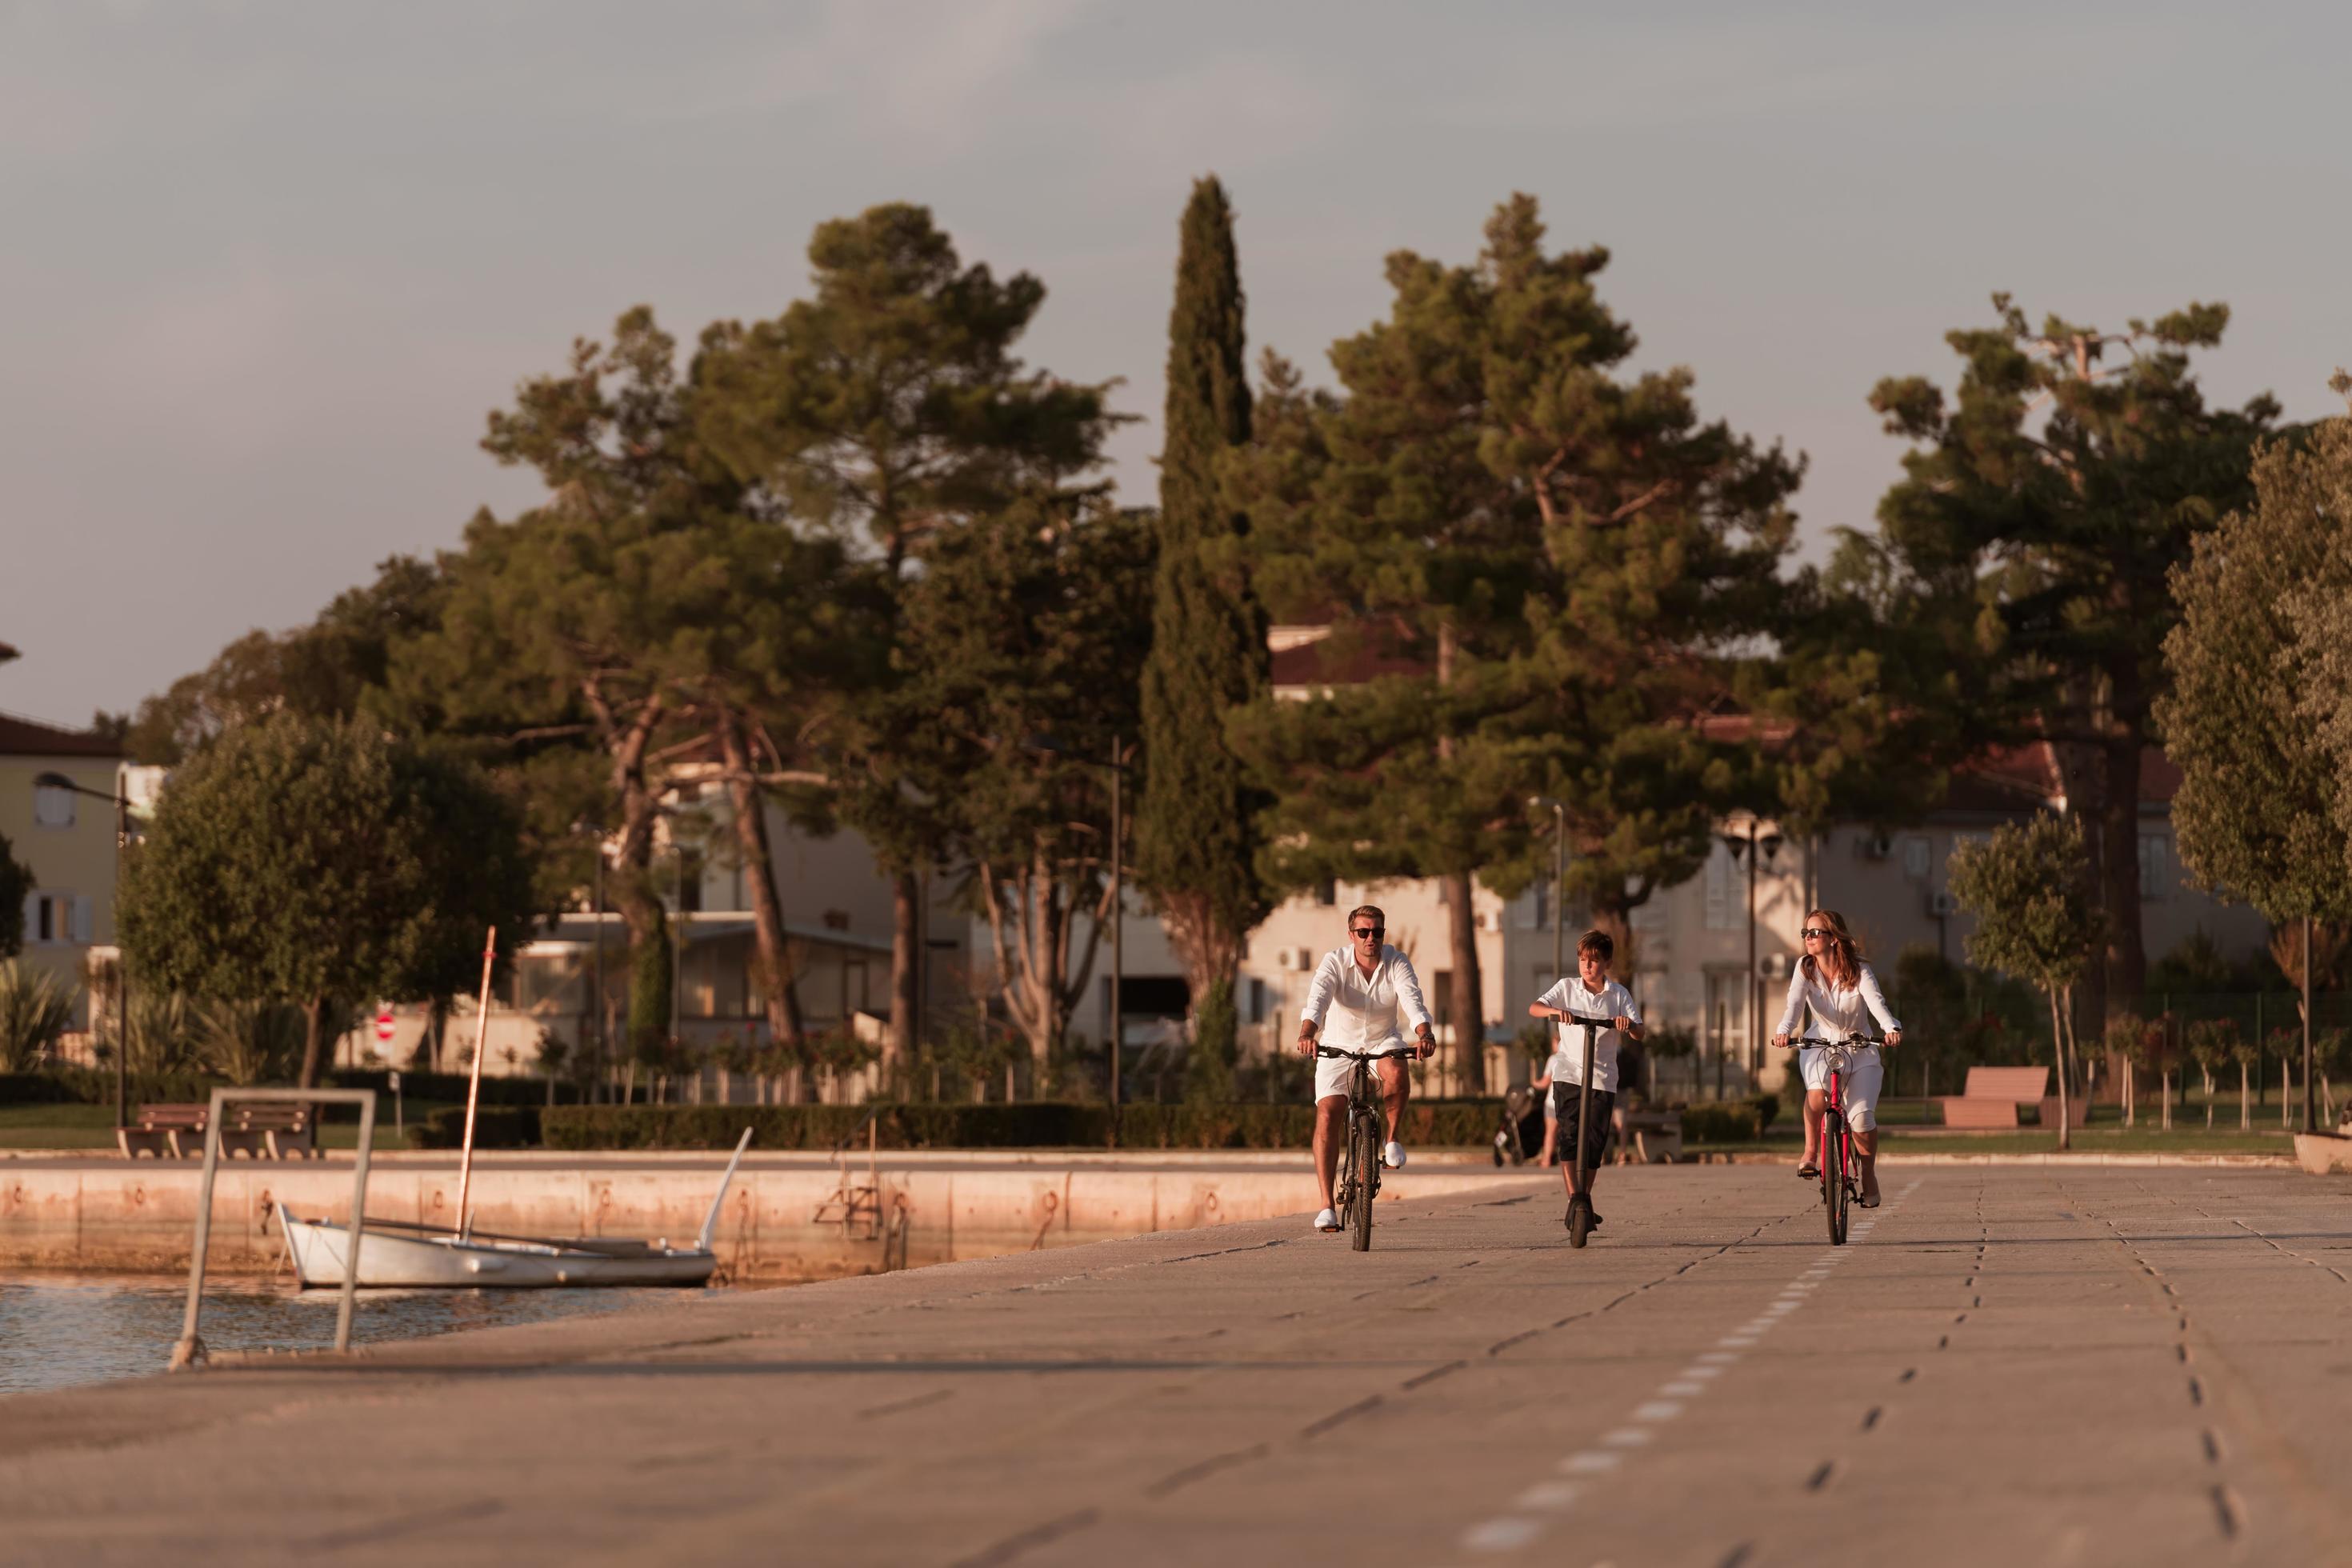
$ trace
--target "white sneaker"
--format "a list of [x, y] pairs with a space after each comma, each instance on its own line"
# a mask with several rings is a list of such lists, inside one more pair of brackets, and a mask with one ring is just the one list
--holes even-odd
[[1383, 1151], [1382, 1161], [1385, 1166], [1391, 1169], [1402, 1169], [1406, 1163], [1406, 1152], [1401, 1142], [1393, 1140], [1387, 1142]]
[[1341, 1228], [1340, 1222], [1335, 1209], [1327, 1207], [1318, 1211], [1315, 1220], [1315, 1227], [1318, 1232], [1336, 1233]]

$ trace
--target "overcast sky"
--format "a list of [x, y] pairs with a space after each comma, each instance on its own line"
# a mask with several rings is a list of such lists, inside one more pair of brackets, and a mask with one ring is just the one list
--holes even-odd
[[477, 449], [485, 412], [636, 301], [686, 337], [714, 318], [770, 316], [803, 289], [812, 226], [887, 199], [929, 204], [968, 259], [1037, 274], [1050, 292], [1026, 356], [1070, 378], [1126, 377], [1116, 474], [1129, 499], [1150, 500], [1177, 216], [1195, 174], [1218, 172], [1235, 200], [1251, 334], [1327, 376], [1325, 347], [1385, 311], [1381, 258], [1398, 247], [1466, 261], [1490, 207], [1516, 189], [1539, 195], [1555, 243], [1611, 247], [1603, 294], [1642, 333], [1642, 365], [1692, 365], [1703, 409], [1811, 456], [1800, 506], [1811, 549], [1832, 525], [1866, 525], [1900, 456], [1863, 401], [1883, 374], [1951, 370], [1941, 332], [1987, 319], [1990, 292], [2104, 325], [2204, 298], [2236, 312], [2207, 386], [2231, 402], [2267, 388], [2304, 418], [2337, 409], [2324, 383], [2352, 353], [2345, 7], [2185, 5], [1904, 6], [1251, 4], [976, 0], [947, 5], [240, 3], [0, 3], [0, 635], [25, 657], [0, 668], [0, 709], [74, 723], [135, 704], [249, 627], [297, 625], [386, 555], [450, 545], [477, 505], [514, 510], [534, 491]]

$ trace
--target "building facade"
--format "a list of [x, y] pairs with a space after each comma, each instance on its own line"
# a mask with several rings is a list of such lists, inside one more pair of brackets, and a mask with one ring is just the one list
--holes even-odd
[[93, 982], [101, 994], [115, 956], [114, 893], [118, 858], [116, 814], [110, 803], [120, 786], [122, 748], [110, 739], [0, 713], [0, 837], [5, 837], [16, 860], [32, 871], [33, 888], [24, 902], [23, 964], [51, 973], [76, 991], [74, 1031], [86, 1036], [92, 1023]]

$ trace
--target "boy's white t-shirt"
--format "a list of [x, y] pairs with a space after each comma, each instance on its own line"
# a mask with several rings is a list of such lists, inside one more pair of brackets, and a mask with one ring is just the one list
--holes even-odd
[[[1539, 998], [1540, 1004], [1583, 1016], [1608, 1018], [1622, 1016], [1636, 1026], [1643, 1021], [1630, 993], [1619, 983], [1611, 979], [1598, 994], [1586, 989], [1580, 976], [1559, 980]], [[1555, 1051], [1545, 1065], [1544, 1074], [1552, 1083], [1582, 1084], [1583, 1030], [1580, 1025], [1554, 1021]], [[1594, 1034], [1594, 1089], [1613, 1092], [1618, 1087], [1618, 1060], [1622, 1037], [1615, 1028], [1603, 1028]]]

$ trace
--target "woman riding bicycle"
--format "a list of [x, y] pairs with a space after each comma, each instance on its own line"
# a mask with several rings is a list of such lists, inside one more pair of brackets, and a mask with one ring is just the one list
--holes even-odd
[[[1806, 1008], [1811, 1008], [1820, 1037], [1834, 1041], [1866, 1032], [1874, 1017], [1890, 1047], [1899, 1044], [1903, 1028], [1887, 1005], [1874, 972], [1863, 958], [1840, 913], [1818, 909], [1807, 916], [1802, 933], [1805, 955], [1792, 973], [1784, 1012], [1771, 1043], [1778, 1048], [1787, 1048]], [[1880, 1200], [1875, 1170], [1875, 1110], [1883, 1080], [1883, 1064], [1875, 1046], [1860, 1048], [1845, 1066], [1843, 1089], [1843, 1108], [1861, 1162], [1863, 1206], [1877, 1207]], [[1802, 1179], [1817, 1179], [1822, 1146], [1822, 1129], [1830, 1068], [1825, 1051], [1810, 1047], [1800, 1052], [1800, 1061], [1805, 1088], [1805, 1153], [1798, 1173]]]

